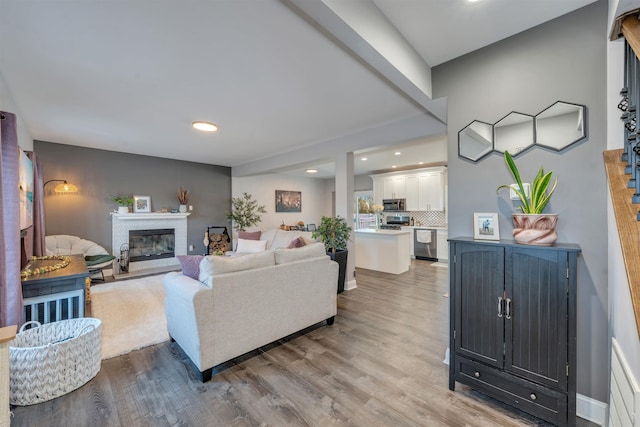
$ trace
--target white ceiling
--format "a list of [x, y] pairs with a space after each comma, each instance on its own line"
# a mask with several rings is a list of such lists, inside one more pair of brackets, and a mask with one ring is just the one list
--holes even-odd
[[[235, 167], [259, 162], [295, 150], [329, 146], [328, 142], [382, 125], [430, 115], [423, 105], [383, 77], [381, 72], [330, 36], [332, 28], [319, 28], [314, 16], [307, 16], [286, 0], [122, 0], [0, 0], [0, 73], [33, 139], [53, 142]], [[588, 4], [595, 0], [486, 0], [471, 5], [465, 0], [358, 0], [374, 3], [428, 66], [435, 66]], [[424, 138], [410, 138], [400, 133], [358, 149], [376, 161], [356, 162], [356, 174], [389, 168], [399, 160], [387, 146], [401, 143], [407, 160], [431, 162], [424, 144], [434, 144], [427, 131]], [[304, 164], [296, 161], [295, 172], [314, 164], [324, 171], [316, 176], [332, 176], [331, 152], [325, 156], [309, 155]], [[214, 121], [221, 129], [213, 134], [197, 132], [189, 126], [196, 119]], [[417, 142], [421, 148], [409, 149]]]

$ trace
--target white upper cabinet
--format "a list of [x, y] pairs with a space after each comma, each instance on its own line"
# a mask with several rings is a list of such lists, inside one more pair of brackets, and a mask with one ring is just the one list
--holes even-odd
[[396, 176], [391, 176], [383, 178], [383, 199], [401, 199], [406, 197], [406, 175], [398, 175]]
[[406, 210], [410, 211], [427, 210], [425, 209], [420, 209], [419, 204], [420, 192], [419, 179], [418, 175], [407, 175], [406, 178]]
[[419, 177], [419, 187], [418, 210], [435, 211], [444, 211], [444, 173], [439, 171], [420, 174]]
[[373, 184], [374, 202], [381, 205], [383, 199], [406, 199], [406, 211], [445, 211], [444, 203], [445, 199], [444, 195], [446, 180], [446, 168], [442, 167], [437, 168], [423, 169], [414, 171], [407, 173], [397, 173], [376, 175], [372, 175]]

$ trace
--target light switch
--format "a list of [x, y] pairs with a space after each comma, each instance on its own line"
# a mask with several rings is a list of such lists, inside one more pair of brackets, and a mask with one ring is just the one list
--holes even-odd
[[[517, 194], [514, 190], [515, 189], [513, 188], [518, 189], [518, 187], [517, 183], [512, 183], [514, 184], [510, 184], [510, 199], [513, 200], [520, 200], [519, 196]], [[530, 198], [530, 184], [528, 183], [523, 183], [523, 185], [525, 193], [526, 198]]]

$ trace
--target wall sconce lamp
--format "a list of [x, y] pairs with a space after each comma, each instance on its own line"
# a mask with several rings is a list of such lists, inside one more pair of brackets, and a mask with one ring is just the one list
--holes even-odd
[[74, 193], [78, 192], [78, 191], [77, 187], [73, 184], [68, 183], [66, 180], [53, 179], [55, 180], [49, 180], [44, 183], [43, 188], [46, 187], [47, 184], [51, 182], [61, 182], [61, 183], [55, 186], [54, 191], [58, 193]]

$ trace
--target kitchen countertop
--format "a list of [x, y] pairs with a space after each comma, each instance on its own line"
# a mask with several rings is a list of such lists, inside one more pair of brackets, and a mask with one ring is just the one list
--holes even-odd
[[403, 228], [412, 229], [448, 229], [448, 226], [436, 225], [422, 225], [420, 226], [402, 226]]
[[358, 229], [360, 230], [355, 230], [355, 233], [368, 234], [392, 235], [399, 235], [411, 233], [410, 232], [409, 230], [397, 230], [375, 229]]

